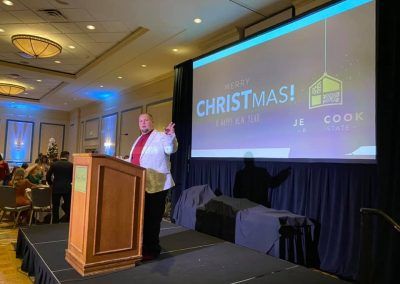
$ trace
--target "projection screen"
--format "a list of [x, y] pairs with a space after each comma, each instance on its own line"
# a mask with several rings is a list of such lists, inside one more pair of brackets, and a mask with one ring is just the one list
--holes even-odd
[[278, 26], [256, 36], [193, 61], [193, 89], [192, 140], [191, 157], [240, 157], [296, 159], [357, 160], [365, 161], [374, 160], [376, 151], [375, 130], [375, 2], [370, 0], [349, 0], [339, 2], [282, 25]]

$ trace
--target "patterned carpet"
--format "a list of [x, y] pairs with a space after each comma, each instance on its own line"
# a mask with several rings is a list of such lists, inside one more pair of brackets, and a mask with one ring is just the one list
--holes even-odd
[[21, 260], [16, 258], [14, 247], [17, 239], [18, 228], [13, 229], [13, 222], [4, 221], [0, 223], [0, 284], [6, 283], [7, 284], [23, 284], [27, 283], [29, 284], [33, 283], [34, 279], [27, 276], [28, 275], [20, 270]]

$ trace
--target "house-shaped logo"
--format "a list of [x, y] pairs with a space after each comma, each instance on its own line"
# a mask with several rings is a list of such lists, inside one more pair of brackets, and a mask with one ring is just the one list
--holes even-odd
[[342, 105], [343, 101], [342, 92], [342, 81], [331, 76], [326, 73], [321, 77], [314, 83], [309, 87], [309, 109], [333, 105]]

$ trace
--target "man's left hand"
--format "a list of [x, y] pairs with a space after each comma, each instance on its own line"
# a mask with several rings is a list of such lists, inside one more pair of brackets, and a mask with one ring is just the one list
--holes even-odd
[[175, 133], [175, 129], [174, 131], [175, 124], [172, 122], [170, 122], [166, 128], [164, 130], [165, 134], [169, 135], [173, 135]]

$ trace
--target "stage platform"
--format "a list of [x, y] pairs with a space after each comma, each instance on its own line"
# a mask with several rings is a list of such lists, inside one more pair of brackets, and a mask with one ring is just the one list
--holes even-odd
[[318, 284], [325, 283], [348, 283], [343, 281], [310, 269], [243, 247], [222, 240], [211, 236], [181, 227], [175, 224], [163, 221], [160, 236], [162, 251], [160, 257], [155, 260], [141, 263], [136, 267], [104, 275], [81, 277], [65, 260], [65, 250], [67, 246], [68, 224], [42, 225], [33, 226], [29, 228], [20, 228], [17, 245], [17, 256], [23, 259], [22, 269], [35, 277], [37, 283], [160, 283], [269, 283], [273, 284], [296, 283]]

